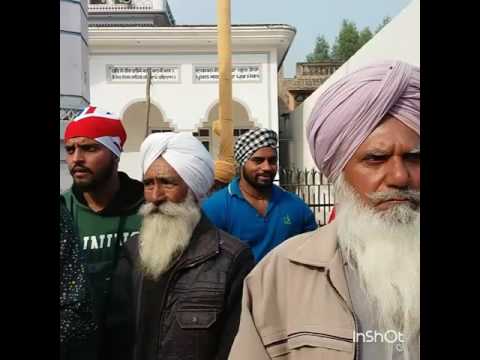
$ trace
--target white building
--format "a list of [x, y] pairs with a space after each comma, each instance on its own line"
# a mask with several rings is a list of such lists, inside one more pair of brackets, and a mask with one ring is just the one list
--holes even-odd
[[[89, 9], [90, 89], [91, 103], [120, 115], [127, 131], [127, 139], [119, 168], [140, 179], [138, 155], [139, 146], [147, 134], [159, 131], [191, 132], [198, 137], [215, 157], [218, 152], [218, 138], [212, 133], [212, 122], [218, 118], [217, 25], [189, 25], [175, 26], [167, 1], [131, 1], [130, 5], [109, 4], [95, 5], [90, 0]], [[277, 75], [295, 34], [295, 29], [290, 25], [232, 25], [233, 101], [233, 116], [235, 136], [255, 126], [267, 127], [278, 131], [278, 104]], [[148, 67], [153, 74], [150, 89], [150, 111], [147, 125], [146, 80]]]
[[65, 161], [65, 155], [63, 139], [64, 130], [67, 122], [73, 118], [84, 108], [89, 104], [88, 36], [87, 13], [88, 0], [60, 0], [60, 110], [60, 191], [65, 189], [71, 184], [71, 179]]

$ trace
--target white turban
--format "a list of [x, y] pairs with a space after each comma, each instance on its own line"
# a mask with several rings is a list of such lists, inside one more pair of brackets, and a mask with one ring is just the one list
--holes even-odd
[[202, 143], [189, 133], [169, 133], [155, 133], [148, 136], [143, 142], [140, 148], [142, 172], [144, 176], [151, 164], [161, 156], [171, 166], [172, 166], [194, 194], [197, 200], [201, 200], [208, 192], [214, 183], [214, 164], [211, 156]]

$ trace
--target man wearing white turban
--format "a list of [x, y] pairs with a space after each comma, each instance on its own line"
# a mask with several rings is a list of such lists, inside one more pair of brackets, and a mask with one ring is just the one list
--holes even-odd
[[307, 125], [307, 135], [312, 155], [318, 168], [335, 184], [336, 216], [334, 221], [316, 231], [291, 238], [271, 252], [245, 279], [239, 331], [233, 345], [229, 359], [269, 359], [275, 357], [286, 359], [374, 360], [397, 359], [419, 359], [420, 325], [419, 253], [420, 181], [420, 68], [398, 61], [389, 61], [370, 65], [349, 74], [332, 85], [320, 94]]
[[202, 213], [198, 202], [209, 192], [214, 180], [213, 161], [205, 147], [190, 134], [156, 133], [146, 137], [140, 148], [145, 200], [146, 204], [139, 210], [143, 220], [139, 235], [135, 236], [127, 243], [114, 274], [111, 310], [107, 318], [108, 339], [103, 359], [143, 360], [158, 359], [226, 359], [238, 327], [240, 312], [240, 303], [243, 279], [253, 266], [253, 256], [249, 248], [237, 239], [216, 228]]

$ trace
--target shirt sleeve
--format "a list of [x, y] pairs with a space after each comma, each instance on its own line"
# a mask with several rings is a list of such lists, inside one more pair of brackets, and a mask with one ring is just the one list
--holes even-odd
[[227, 227], [225, 219], [226, 208], [226, 204], [225, 195], [220, 193], [216, 193], [211, 197], [205, 200], [202, 204], [202, 209], [205, 214], [208, 218], [217, 228], [227, 231]]
[[304, 232], [308, 232], [317, 229], [318, 225], [314, 215], [311, 209], [306, 205], [304, 207]]

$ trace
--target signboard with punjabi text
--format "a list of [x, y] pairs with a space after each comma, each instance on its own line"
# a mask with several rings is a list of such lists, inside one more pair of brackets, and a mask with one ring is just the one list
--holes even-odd
[[148, 68], [151, 68], [151, 79], [152, 83], [156, 83], [160, 82], [167, 83], [180, 83], [180, 71], [179, 66], [167, 65], [107, 65], [107, 77], [110, 82], [145, 82], [147, 78], [147, 74]]
[[[232, 65], [232, 81], [237, 82], [261, 82], [261, 69], [259, 64], [252, 65], [246, 64], [240, 65]], [[218, 65], [195, 65], [193, 72], [194, 82], [198, 83], [205, 82], [218, 82], [219, 75], [218, 72]]]

